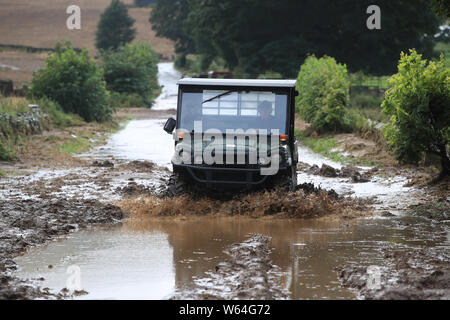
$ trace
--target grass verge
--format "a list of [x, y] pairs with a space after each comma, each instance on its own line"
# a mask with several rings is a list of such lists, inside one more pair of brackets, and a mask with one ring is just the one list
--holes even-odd
[[299, 141], [314, 152], [333, 161], [343, 164], [347, 164], [363, 166], [378, 167], [380, 166], [380, 162], [375, 159], [370, 159], [351, 157], [345, 155], [335, 149], [339, 147], [339, 143], [334, 137], [330, 135], [313, 137], [309, 136], [304, 132], [296, 129], [296, 136]]

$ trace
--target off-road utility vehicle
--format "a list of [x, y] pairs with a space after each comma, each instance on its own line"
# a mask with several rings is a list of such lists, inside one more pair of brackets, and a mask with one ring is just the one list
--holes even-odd
[[294, 130], [295, 97], [297, 93], [295, 89], [296, 80], [191, 79], [185, 78], [178, 81], [179, 89], [176, 121], [173, 117], [167, 120], [163, 130], [174, 135], [175, 145], [175, 152], [172, 160], [173, 174], [169, 182], [169, 195], [177, 195], [185, 192], [190, 188], [201, 191], [214, 190], [239, 190], [257, 187], [267, 187], [280, 186], [290, 190], [295, 189], [297, 182], [296, 167], [298, 160], [298, 150]]

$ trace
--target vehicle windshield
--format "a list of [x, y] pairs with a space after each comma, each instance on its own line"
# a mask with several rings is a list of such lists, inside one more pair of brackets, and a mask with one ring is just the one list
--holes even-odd
[[272, 129], [278, 129], [281, 135], [286, 133], [286, 120], [288, 96], [288, 92], [258, 91], [250, 89], [248, 91], [228, 90], [219, 90], [196, 88], [182, 89], [181, 102], [181, 108], [179, 116], [179, 128], [189, 131], [194, 130], [194, 121], [202, 121], [202, 131], [204, 132], [209, 129], [217, 129], [224, 133], [229, 129], [235, 130], [242, 129], [245, 131], [249, 129], [265, 129], [269, 131]]

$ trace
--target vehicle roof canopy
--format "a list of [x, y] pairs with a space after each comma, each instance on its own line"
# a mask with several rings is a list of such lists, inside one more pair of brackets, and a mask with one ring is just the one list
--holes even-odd
[[246, 87], [244, 86], [253, 87], [288, 87], [293, 88], [296, 84], [296, 80], [273, 80], [251, 79], [222, 79], [200, 78], [183, 78], [178, 81], [177, 85], [186, 85], [209, 86], [231, 86]]

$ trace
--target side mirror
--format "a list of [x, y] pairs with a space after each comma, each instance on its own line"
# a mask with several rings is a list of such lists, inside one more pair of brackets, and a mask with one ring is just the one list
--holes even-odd
[[166, 122], [163, 129], [169, 134], [172, 134], [176, 126], [176, 120], [173, 118], [169, 118]]

